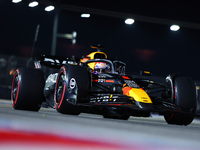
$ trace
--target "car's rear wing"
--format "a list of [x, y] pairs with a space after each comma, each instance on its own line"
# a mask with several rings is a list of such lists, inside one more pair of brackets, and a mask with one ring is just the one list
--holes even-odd
[[71, 59], [70, 59], [66, 57], [56, 56], [50, 55], [38, 54], [40, 55], [36, 55], [36, 59], [34, 63], [36, 68], [42, 68], [42, 65], [52, 68], [60, 69], [63, 65], [67, 64], [71, 64], [76, 65], [78, 64], [80, 59], [75, 59], [73, 55]]

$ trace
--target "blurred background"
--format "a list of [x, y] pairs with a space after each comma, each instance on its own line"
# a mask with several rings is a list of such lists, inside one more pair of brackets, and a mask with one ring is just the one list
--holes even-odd
[[[155, 1], [143, 0], [137, 1], [133, 0], [113, 1], [103, 0], [99, 1], [57, 0], [38, 0], [35, 7], [28, 5], [34, 1], [24, 0], [20, 1], [12, 0], [0, 0], [0, 98], [10, 98], [10, 90], [15, 69], [22, 66], [29, 66], [32, 61], [31, 57], [38, 53], [69, 57], [73, 55], [76, 57], [83, 57], [94, 50], [89, 47], [93, 44], [100, 44], [106, 47], [104, 51], [108, 56], [108, 58], [116, 58], [128, 64], [126, 68], [128, 73], [139, 73], [140, 70], [146, 70], [151, 71], [153, 76], [164, 79], [169, 74], [177, 71], [184, 75], [192, 77], [197, 83], [200, 79], [199, 61], [200, 55], [200, 24], [198, 2], [190, 0], [190, 2], [182, 0]], [[170, 29], [171, 25], [178, 25], [176, 31]], [[45, 11], [46, 6], [52, 6], [53, 9]], [[133, 22], [124, 23], [129, 18]]]

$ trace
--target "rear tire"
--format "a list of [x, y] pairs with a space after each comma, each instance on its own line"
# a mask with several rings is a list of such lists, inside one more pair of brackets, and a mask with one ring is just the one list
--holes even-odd
[[[69, 114], [78, 115], [81, 113], [81, 109], [77, 106], [77, 103], [85, 102], [89, 102], [89, 98], [88, 100], [86, 99], [89, 94], [90, 83], [89, 72], [84, 68], [80, 66], [76, 65], [64, 65], [60, 70], [58, 74], [57, 80], [55, 88], [54, 100], [54, 104], [57, 111], [64, 114]], [[85, 98], [86, 100], [83, 99]]]
[[167, 81], [174, 87], [171, 87], [171, 93], [172, 97], [171, 98], [173, 103], [177, 106], [181, 108], [181, 111], [192, 114], [190, 115], [188, 115], [180, 113], [168, 113], [164, 114], [164, 117], [167, 123], [170, 124], [184, 125], [188, 125], [193, 121], [194, 117], [193, 115], [196, 113], [197, 103], [197, 96], [196, 87], [194, 82], [190, 77], [182, 76], [175, 76], [169, 80]]
[[14, 109], [24, 110], [28, 110], [37, 111], [39, 110], [44, 99], [43, 91], [45, 82], [44, 75], [43, 71], [38, 69], [26, 68], [20, 68], [18, 69], [17, 69], [13, 79], [12, 87], [11, 92], [11, 99], [12, 105]]

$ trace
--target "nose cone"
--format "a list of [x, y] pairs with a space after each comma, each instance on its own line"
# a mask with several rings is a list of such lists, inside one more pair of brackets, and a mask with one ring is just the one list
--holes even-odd
[[123, 90], [123, 94], [133, 98], [136, 102], [147, 103], [147, 104], [151, 104], [152, 102], [149, 96], [142, 88], [137, 88], [125, 87], [121, 90]]

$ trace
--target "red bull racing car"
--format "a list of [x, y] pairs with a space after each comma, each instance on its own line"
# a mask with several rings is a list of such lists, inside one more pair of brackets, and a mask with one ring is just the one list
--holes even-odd
[[[46, 55], [38, 55], [35, 64], [35, 68], [18, 68], [14, 76], [12, 85], [11, 96], [12, 106], [16, 109], [38, 111], [42, 106], [55, 108], [59, 113], [66, 114], [78, 115], [82, 112], [101, 114], [105, 118], [123, 119], [126, 120], [131, 116], [136, 116], [149, 117], [152, 112], [157, 112], [165, 118], [166, 122], [170, 124], [187, 125], [192, 122], [196, 113], [197, 105], [197, 95], [195, 83], [190, 77], [173, 74], [168, 75], [164, 84], [156, 83], [148, 78], [151, 73], [147, 71], [143, 71], [138, 75], [131, 74], [129, 75], [125, 73], [126, 63], [116, 60], [108, 59], [106, 54], [101, 51], [102, 46], [92, 46], [92, 48], [96, 48], [98, 50], [82, 58], [78, 58], [72, 57], [70, 60], [69, 58]], [[50, 74], [45, 74], [44, 67], [50, 68], [54, 68]]]

